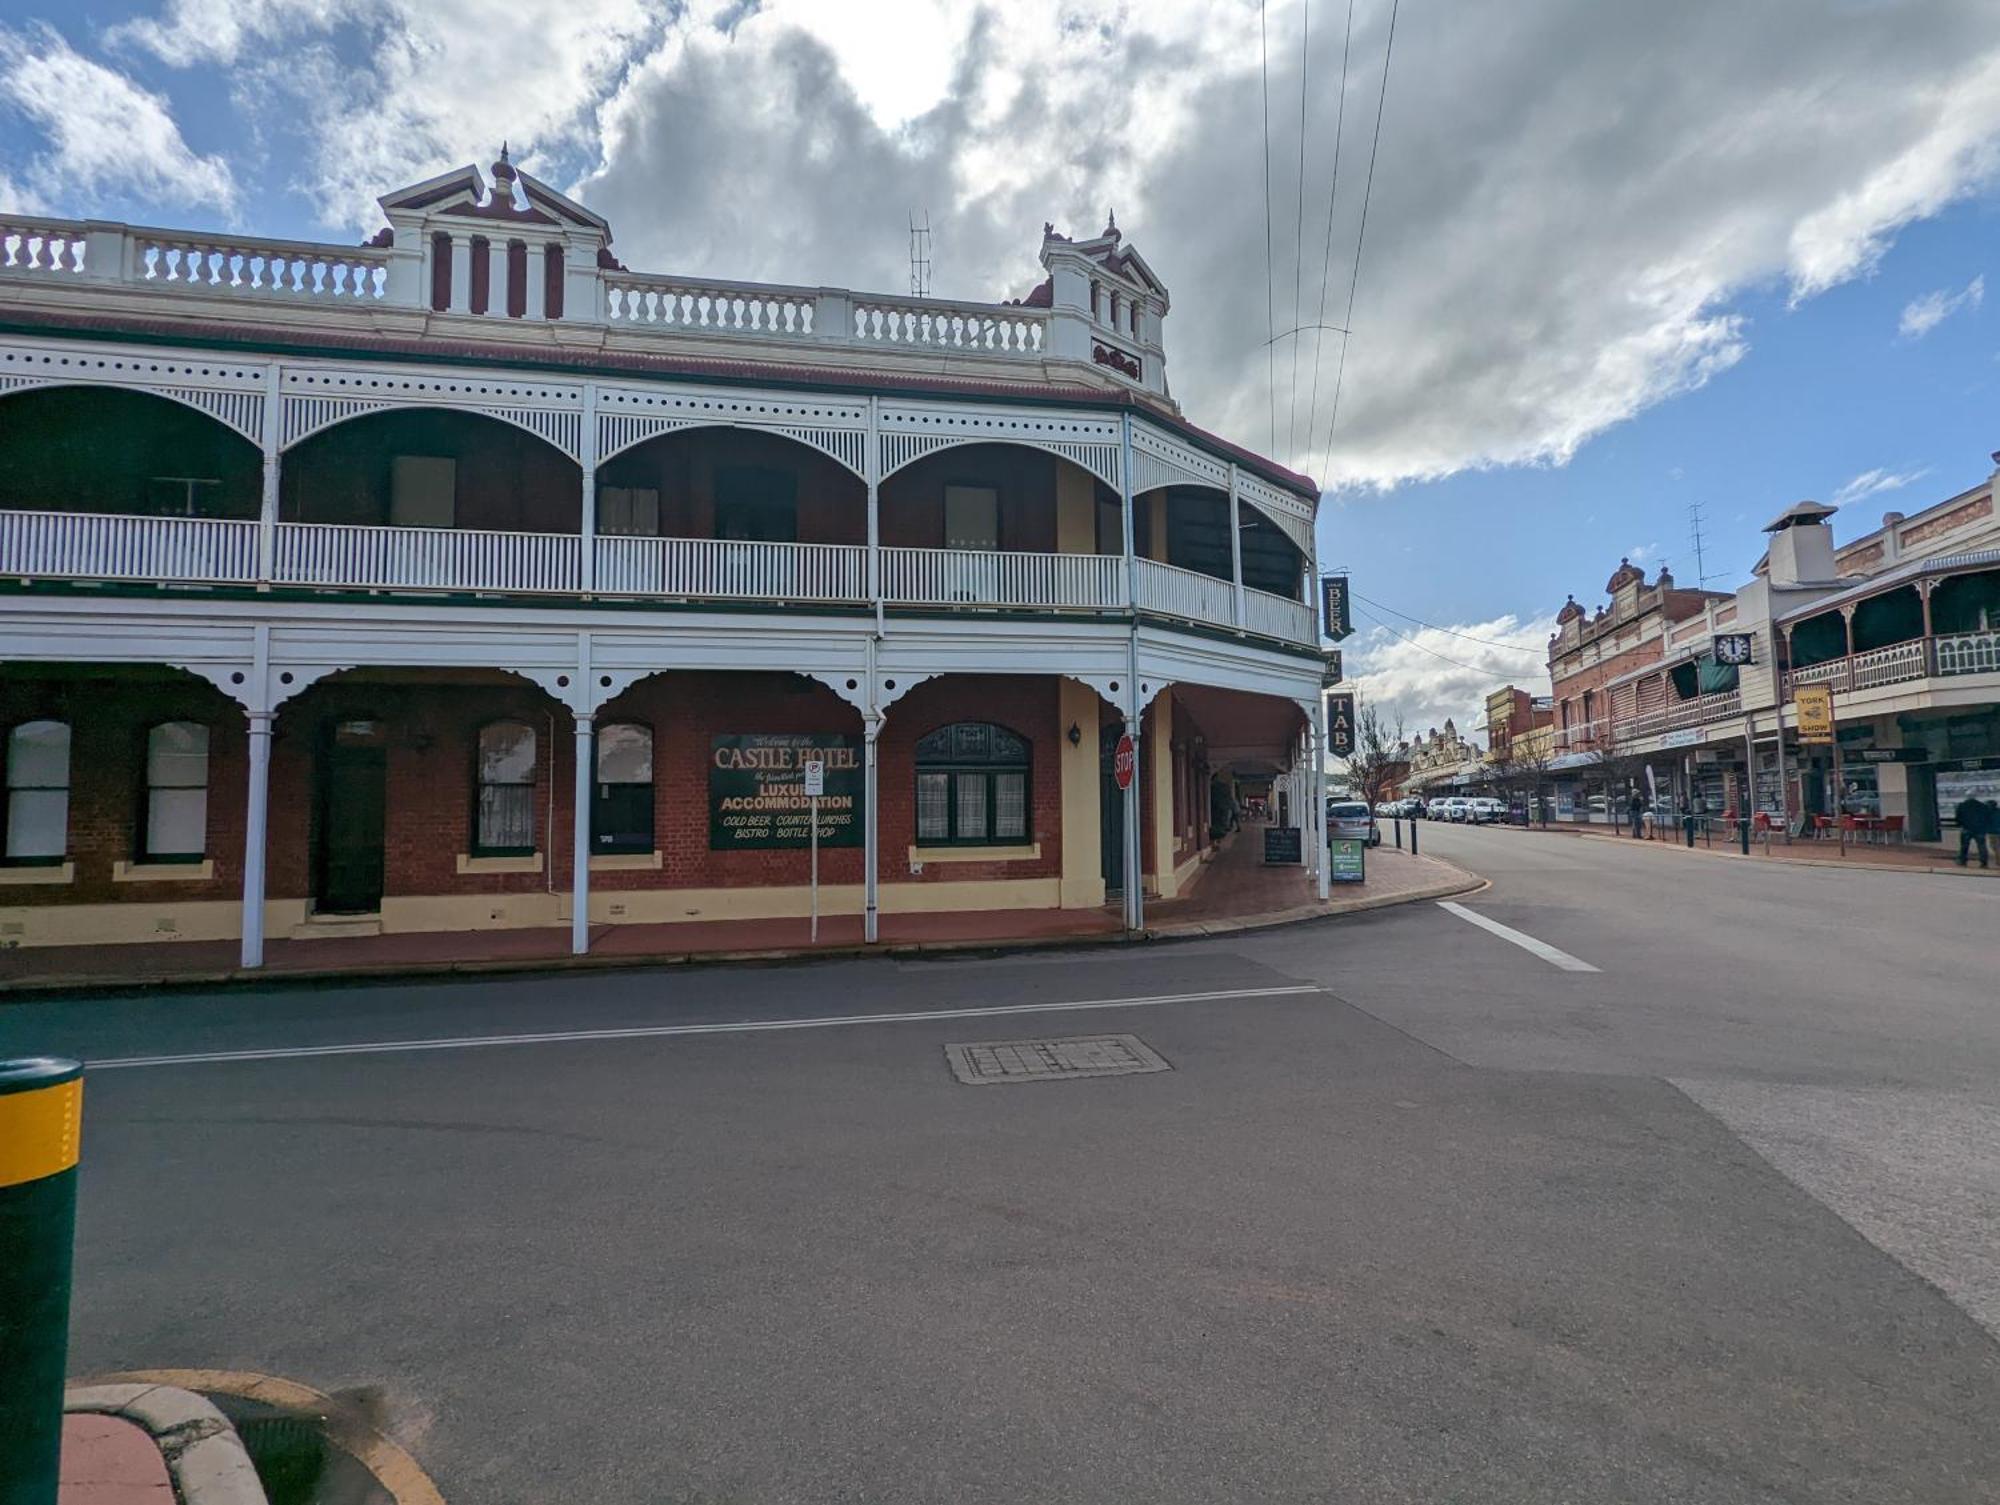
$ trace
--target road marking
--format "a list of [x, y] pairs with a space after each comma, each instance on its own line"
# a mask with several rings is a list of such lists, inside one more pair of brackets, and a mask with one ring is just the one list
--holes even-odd
[[1142, 996], [887, 1013], [486, 1036], [404, 1040], [105, 1059], [86, 1062], [88, 1071], [179, 1065], [439, 1051], [498, 1046], [804, 1030], [869, 1025], [994, 1017], [1053, 1012], [1125, 1009], [1177, 1004], [1294, 996], [1321, 992], [1316, 984], [1267, 987]]
[[1560, 969], [1575, 972], [1599, 972], [1598, 968], [1568, 953], [1455, 902], [1440, 901], [1439, 907], [1535, 955]]

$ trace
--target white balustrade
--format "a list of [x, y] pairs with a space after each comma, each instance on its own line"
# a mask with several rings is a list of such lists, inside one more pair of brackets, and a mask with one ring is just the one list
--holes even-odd
[[2000, 629], [1980, 632], [1941, 635], [1936, 638], [1937, 673], [1941, 676], [2000, 672]]
[[1252, 632], [1290, 642], [1311, 644], [1317, 642], [1317, 625], [1311, 604], [1248, 587], [1245, 592], [1245, 627]]
[[1845, 656], [1792, 670], [1787, 676], [1788, 686], [1844, 683], [1846, 677], [1847, 667]]
[[572, 593], [580, 590], [580, 540], [577, 535], [384, 526], [284, 523], [277, 526], [274, 578], [278, 583], [329, 586], [546, 593]]
[[1231, 582], [1195, 571], [1140, 558], [1135, 563], [1137, 568], [1138, 604], [1141, 608], [1167, 615], [1200, 622], [1229, 625], [1234, 621], [1234, 588]]
[[316, 244], [230, 236], [208, 237], [144, 230], [132, 232], [132, 276], [140, 283], [179, 290], [257, 297], [288, 297], [333, 302], [378, 303], [385, 297], [387, 279], [387, 251], [370, 247], [338, 248]]
[[607, 273], [604, 280], [606, 317], [612, 323], [626, 327], [657, 330], [804, 339], [815, 335], [815, 290], [764, 284], [697, 281], [650, 275]]
[[595, 541], [595, 589], [600, 594], [786, 601], [862, 602], [867, 600], [867, 549], [860, 545], [743, 541], [600, 535]]
[[898, 299], [856, 296], [853, 300], [853, 329], [848, 332], [853, 340], [864, 345], [976, 351], [1007, 355], [1039, 356], [1046, 344], [1048, 315], [1043, 311], [1008, 305], [954, 305], [921, 298]]
[[59, 278], [76, 277], [86, 270], [87, 232], [83, 224], [32, 217], [0, 217], [0, 272], [23, 275], [43, 274]]
[[39, 511], [0, 511], [0, 576], [23, 577], [202, 582], [248, 582], [256, 579], [258, 526], [254, 521]]
[[1053, 608], [1110, 609], [1126, 606], [1122, 557], [1113, 555], [892, 547], [881, 550], [883, 600], [899, 604], [1048, 607]]
[[1855, 689], [1868, 688], [1922, 678], [1926, 675], [1925, 644], [1921, 639], [1855, 654], [1853, 661], [1853, 682]]

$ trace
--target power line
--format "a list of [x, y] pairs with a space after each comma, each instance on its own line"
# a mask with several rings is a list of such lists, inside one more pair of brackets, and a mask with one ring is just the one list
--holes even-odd
[[1420, 643], [1415, 639], [1366, 612], [1359, 613], [1382, 629], [1389, 632], [1406, 643], [1431, 656], [1456, 667], [1481, 675], [1489, 675], [1493, 672], [1490, 668], [1468, 664], [1437, 652]]
[[1267, 343], [1267, 384], [1270, 412], [1271, 450], [1276, 452], [1275, 409], [1275, 339], [1274, 282], [1270, 170], [1269, 82], [1268, 63], [1268, 33], [1266, 0], [1260, 0], [1260, 52], [1262, 68], [1263, 108], [1263, 170], [1267, 265], [1267, 331], [1272, 343]]
[[[1385, 48], [1385, 58], [1359, 224], [1346, 317], [1341, 322], [1351, 328], [1365, 237], [1365, 233], [1375, 171], [1393, 53], [1393, 42], [1401, 0], [1392, 0], [1391, 18]], [[1332, 402], [1325, 467], [1329, 468], [1347, 355], [1351, 340], [1350, 336], [1342, 341]]]
[[[1307, 144], [1306, 136], [1309, 62], [1310, 0], [1303, 0], [1303, 18], [1301, 54], [1299, 154], [1297, 181], [1297, 204], [1294, 241], [1294, 301], [1293, 322], [1296, 327], [1300, 321], [1303, 213]], [[1288, 458], [1296, 449], [1296, 401], [1298, 382], [1298, 343], [1293, 343], [1287, 442]]]
[[1539, 651], [1493, 640], [1486, 639], [1438, 626], [1410, 614], [1371, 600], [1352, 590], [1350, 585], [1350, 592], [1355, 600], [1363, 602], [1416, 624], [1422, 628], [1478, 644], [1537, 657], [1542, 657]]
[[[1353, 0], [1349, 0], [1343, 39], [1343, 51], [1337, 109], [1336, 130], [1327, 216], [1327, 224], [1317, 318], [1314, 327], [1322, 332], [1333, 327], [1325, 324], [1326, 299], [1331, 257], [1341, 150], [1344, 126], [1344, 105], [1350, 54]], [[1309, 412], [1307, 460], [1316, 448], [1316, 422], [1317, 396], [1324, 343], [1323, 337], [1316, 340], [1315, 358]], [[1337, 327], [1345, 342], [1349, 332], [1345, 327]]]

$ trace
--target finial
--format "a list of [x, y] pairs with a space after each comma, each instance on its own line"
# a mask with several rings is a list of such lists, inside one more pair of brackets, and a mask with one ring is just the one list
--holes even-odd
[[1107, 237], [1116, 239], [1121, 236], [1115, 221], [1115, 210], [1108, 210], [1107, 224], [1103, 234]]
[[491, 165], [491, 173], [496, 182], [512, 183], [518, 175], [510, 160], [508, 144], [504, 140], [499, 158]]

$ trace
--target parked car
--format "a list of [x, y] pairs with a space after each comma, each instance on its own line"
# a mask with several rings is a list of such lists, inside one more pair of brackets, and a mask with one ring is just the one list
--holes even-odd
[[1495, 823], [1500, 821], [1506, 816], [1506, 808], [1497, 797], [1476, 797], [1467, 801], [1467, 818], [1473, 824]]
[[1461, 822], [1464, 818], [1465, 798], [1453, 796], [1430, 801], [1429, 819], [1451, 822]]
[[1327, 804], [1327, 829], [1329, 839], [1359, 839], [1369, 846], [1380, 845], [1380, 833], [1367, 803], [1359, 800], [1329, 800]]

